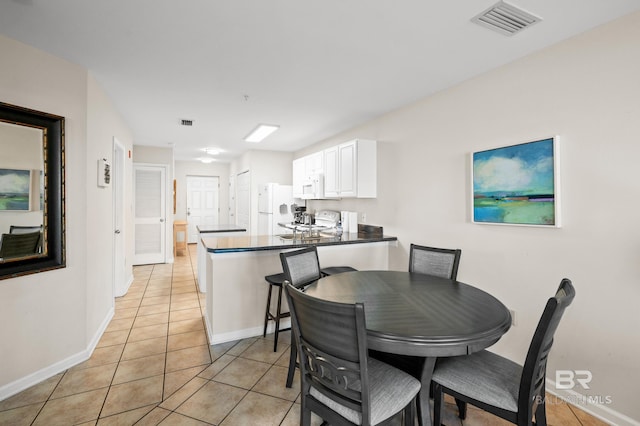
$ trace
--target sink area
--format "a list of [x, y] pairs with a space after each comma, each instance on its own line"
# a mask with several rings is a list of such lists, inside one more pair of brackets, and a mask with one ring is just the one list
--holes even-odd
[[281, 234], [277, 235], [281, 240], [286, 241], [312, 242], [318, 242], [335, 241], [337, 237], [333, 236], [323, 235], [322, 234], [315, 236], [296, 234], [294, 239], [294, 234]]
[[294, 235], [292, 234], [280, 234], [282, 235], [277, 235], [280, 239], [285, 240], [292, 240], [294, 239]]

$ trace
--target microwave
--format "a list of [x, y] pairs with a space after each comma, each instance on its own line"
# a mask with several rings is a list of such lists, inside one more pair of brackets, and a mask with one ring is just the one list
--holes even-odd
[[313, 174], [306, 177], [302, 183], [302, 199], [319, 199], [324, 198], [324, 178], [322, 174]]

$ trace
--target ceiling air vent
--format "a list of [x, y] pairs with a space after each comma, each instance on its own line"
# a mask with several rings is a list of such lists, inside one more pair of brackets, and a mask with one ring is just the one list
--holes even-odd
[[182, 119], [181, 121], [181, 125], [186, 126], [191, 126], [193, 125], [193, 121], [192, 120]]
[[503, 1], [500, 1], [491, 7], [475, 17], [471, 21], [485, 27], [509, 36], [517, 33], [541, 21], [542, 19]]

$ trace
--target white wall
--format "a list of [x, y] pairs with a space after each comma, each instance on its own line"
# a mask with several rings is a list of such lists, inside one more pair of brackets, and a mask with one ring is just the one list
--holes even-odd
[[[92, 76], [88, 77], [87, 145], [86, 175], [87, 189], [87, 214], [86, 245], [91, 250], [87, 258], [87, 273], [92, 275], [93, 285], [87, 288], [87, 329], [89, 333], [101, 324], [108, 312], [113, 306], [115, 291], [113, 287], [113, 255], [114, 251], [113, 240], [114, 236], [113, 217], [113, 186], [105, 187], [97, 187], [98, 159], [107, 158], [113, 166], [113, 141], [114, 135], [128, 153], [133, 147], [132, 135], [104, 92]], [[124, 166], [124, 206], [125, 214], [122, 233], [125, 243], [125, 280], [129, 283], [134, 279], [132, 266], [133, 254], [132, 189], [132, 160], [126, 155]], [[105, 301], [111, 302], [108, 306]]]
[[246, 153], [234, 161], [230, 165], [230, 173], [236, 175], [247, 170], [251, 171], [251, 224], [250, 233], [255, 235], [257, 231], [258, 213], [257, 209], [258, 199], [258, 185], [262, 183], [277, 183], [285, 185], [291, 185], [292, 181], [292, 166], [293, 154], [289, 152], [285, 152], [254, 150]]
[[113, 108], [85, 69], [0, 35], [0, 52], [4, 63], [0, 70], [0, 99], [5, 102], [65, 117], [66, 201], [66, 268], [0, 281], [0, 400], [88, 358], [112, 313], [112, 284], [100, 275], [110, 271], [112, 256], [102, 256], [102, 246], [110, 246], [111, 237], [92, 231], [111, 226], [111, 217], [101, 212], [111, 210], [108, 196], [92, 184], [96, 181], [94, 156], [110, 152], [111, 141], [102, 134], [107, 131], [101, 118], [105, 113], [107, 122], [116, 125], [116, 130], [125, 142], [129, 137], [125, 127], [113, 112]]
[[[407, 268], [410, 242], [463, 249], [458, 278], [491, 292], [517, 313], [518, 323], [493, 349], [517, 362], [523, 362], [530, 338], [546, 302], [564, 276], [573, 280], [578, 294], [560, 326], [548, 365], [548, 379], [555, 380], [556, 369], [591, 370], [593, 377], [590, 390], [574, 389], [583, 395], [611, 397], [611, 404], [580, 406], [621, 425], [640, 421], [640, 407], [637, 403], [640, 350], [637, 305], [640, 298], [640, 229], [637, 216], [640, 209], [640, 192], [637, 161], [640, 156], [640, 14], [636, 13], [466, 82], [296, 153], [295, 157], [356, 137], [379, 140], [379, 195], [376, 200], [314, 201], [311, 206], [347, 208], [367, 213], [367, 223], [383, 225], [386, 234], [398, 236], [400, 245], [392, 255], [391, 268]], [[469, 158], [470, 152], [528, 141], [551, 135], [560, 136], [563, 228], [557, 229], [470, 224], [470, 189]]]

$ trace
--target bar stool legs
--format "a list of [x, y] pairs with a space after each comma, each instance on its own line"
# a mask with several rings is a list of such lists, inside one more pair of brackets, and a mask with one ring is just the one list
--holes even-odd
[[[269, 284], [269, 288], [265, 314], [265, 320], [263, 332], [263, 337], [267, 336], [266, 335], [269, 320], [273, 320], [275, 324], [274, 339], [274, 352], [277, 352], [277, 348], [279, 333], [281, 331], [290, 330], [290, 327], [284, 329], [280, 329], [280, 319], [290, 317], [290, 312], [281, 312], [283, 291], [283, 283], [285, 279], [284, 274], [277, 274], [266, 276], [265, 279]], [[271, 302], [272, 290], [274, 286], [278, 286], [277, 306], [275, 315], [271, 313]]]

